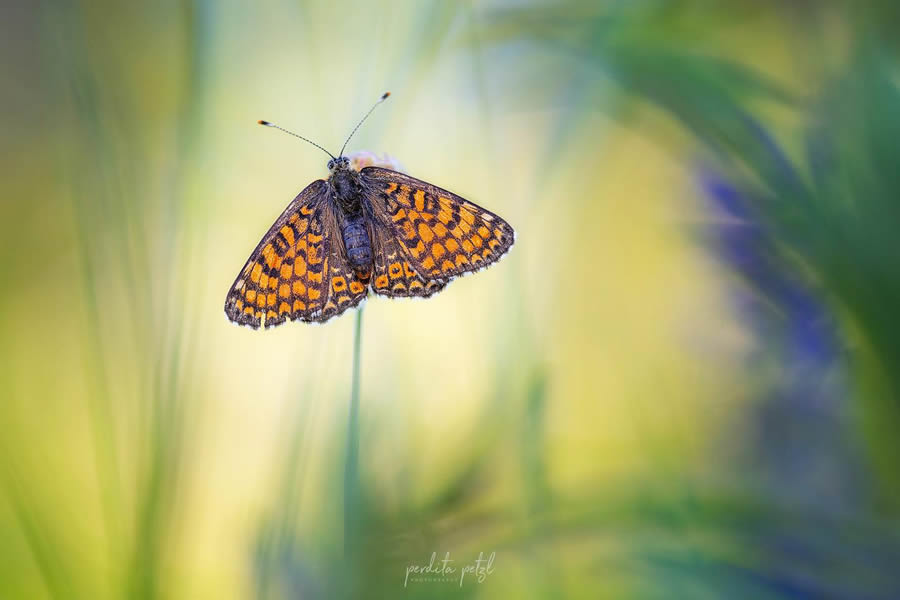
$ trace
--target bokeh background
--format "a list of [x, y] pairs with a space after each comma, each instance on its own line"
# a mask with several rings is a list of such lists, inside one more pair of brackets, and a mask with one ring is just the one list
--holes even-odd
[[[268, 2], [43, 0], [5, 4], [2, 22], [2, 279], [0, 298], [0, 595], [4, 598], [900, 598], [900, 268], [900, 50], [896, 1], [652, 0], [578, 2]], [[414, 174], [504, 215], [518, 230], [518, 242], [506, 260], [425, 302], [369, 300], [357, 339], [352, 314], [318, 328], [295, 323], [260, 333], [227, 324], [221, 308], [229, 285], [258, 239], [297, 191], [326, 173], [322, 152], [254, 122], [267, 118], [336, 150], [363, 111], [386, 89], [394, 93], [357, 134], [349, 149], [391, 153]], [[406, 581], [408, 566], [428, 564], [433, 551], [458, 567], [451, 581]], [[455, 579], [479, 554], [496, 556], [484, 581]], [[361, 350], [358, 421], [349, 419], [355, 339]]]

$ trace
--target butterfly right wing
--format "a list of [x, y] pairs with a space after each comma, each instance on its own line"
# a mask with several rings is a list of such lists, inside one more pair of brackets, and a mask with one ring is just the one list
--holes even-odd
[[330, 211], [328, 185], [324, 180], [317, 180], [305, 188], [289, 205], [264, 236], [250, 256], [226, 296], [225, 313], [232, 322], [258, 329], [264, 321], [266, 329], [291, 320], [316, 322], [328, 319], [323, 313], [329, 296], [328, 261], [334, 228], [327, 226]]
[[455, 277], [482, 269], [500, 259], [513, 245], [515, 237], [514, 229], [499, 216], [441, 188], [401, 173], [378, 167], [365, 167], [361, 174], [374, 215], [374, 228], [378, 237], [389, 238], [384, 244], [388, 251], [382, 269], [376, 260], [374, 287], [376, 292], [386, 295], [431, 295], [424, 293], [394, 292], [395, 285], [409, 279], [407, 290], [420, 287], [411, 281], [421, 280], [423, 291], [437, 292]]

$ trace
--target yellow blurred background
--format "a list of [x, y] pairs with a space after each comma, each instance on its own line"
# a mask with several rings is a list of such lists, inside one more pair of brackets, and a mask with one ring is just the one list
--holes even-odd
[[[715, 69], [660, 91], [640, 78], [656, 56], [650, 51], [603, 74], [580, 44], [612, 30], [632, 48], [701, 47], [704, 55], [758, 69], [803, 97], [819, 87], [828, 58], [809, 56], [824, 31], [839, 64], [855, 30], [839, 2], [806, 14], [766, 2], [437, 3], [219, 2], [116, 3], [96, 0], [10, 5], [4, 26], [3, 197], [4, 293], [0, 294], [3, 400], [0, 517], [0, 596], [7, 598], [334, 598], [860, 597], [887, 598], [898, 589], [887, 570], [845, 571], [834, 584], [820, 569], [823, 561], [799, 558], [764, 536], [791, 522], [804, 542], [828, 524], [834, 540], [865, 539], [883, 523], [896, 530], [894, 486], [837, 507], [817, 505], [831, 485], [863, 490], [896, 464], [894, 450], [866, 440], [867, 403], [855, 403], [834, 418], [854, 441], [838, 452], [829, 428], [820, 442], [839, 456], [774, 482], [769, 465], [793, 461], [795, 449], [769, 457], [755, 416], [773, 401], [772, 382], [792, 373], [783, 355], [767, 346], [781, 334], [759, 329], [733, 297], [759, 297], [706, 234], [723, 217], [710, 209], [701, 179], [716, 154], [694, 137], [717, 118], [701, 105], [695, 118], [666, 104], [681, 88], [708, 79], [739, 97], [748, 84]], [[303, 186], [327, 174], [325, 157], [313, 147], [255, 124], [266, 118], [336, 151], [360, 116], [387, 89], [393, 94], [355, 135], [347, 151], [388, 152], [414, 176], [451, 190], [501, 215], [517, 229], [517, 242], [507, 259], [423, 302], [369, 298], [362, 318], [357, 529], [347, 543], [345, 465], [355, 318], [351, 313], [318, 328], [295, 322], [264, 333], [231, 326], [221, 310], [227, 288], [262, 234]], [[494, 571], [481, 583], [421, 581], [403, 586], [409, 564], [428, 564], [432, 552], [453, 554], [458, 565], [495, 551]], [[801, 150], [793, 140], [804, 113], [750, 99], [753, 114], [765, 115], [794, 158]], [[839, 344], [867, 357], [865, 328], [838, 301]], [[801, 379], [851, 382], [845, 360]], [[815, 11], [817, 29], [790, 37], [797, 19], [809, 24]], [[892, 537], [879, 543], [885, 560], [899, 549]], [[843, 399], [866, 384], [838, 384]], [[808, 495], [772, 491], [793, 483]], [[828, 557], [854, 566], [857, 556]]]

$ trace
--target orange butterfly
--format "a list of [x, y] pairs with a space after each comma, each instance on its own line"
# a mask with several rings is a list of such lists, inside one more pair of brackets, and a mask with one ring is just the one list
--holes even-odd
[[[258, 244], [227, 294], [224, 311], [231, 321], [257, 329], [262, 323], [266, 329], [294, 319], [305, 322], [324, 322], [362, 303], [371, 287], [376, 294], [392, 297], [428, 297], [442, 290], [453, 278], [486, 267], [504, 255], [514, 243], [515, 231], [504, 219], [448, 191], [396, 171], [372, 166], [356, 170], [342, 151], [328, 162], [329, 178], [312, 182], [292, 201]], [[349, 136], [374, 109], [374, 105]], [[281, 129], [269, 122], [259, 123]], [[376, 106], [390, 95], [384, 94]]]

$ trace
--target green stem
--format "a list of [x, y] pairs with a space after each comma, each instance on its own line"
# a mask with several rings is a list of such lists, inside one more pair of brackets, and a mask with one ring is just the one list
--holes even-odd
[[354, 552], [359, 516], [358, 511], [359, 501], [359, 398], [360, 376], [361, 332], [363, 310], [361, 306], [356, 312], [353, 355], [351, 396], [348, 421], [346, 459], [344, 475], [344, 552], [345, 558], [349, 558]]

